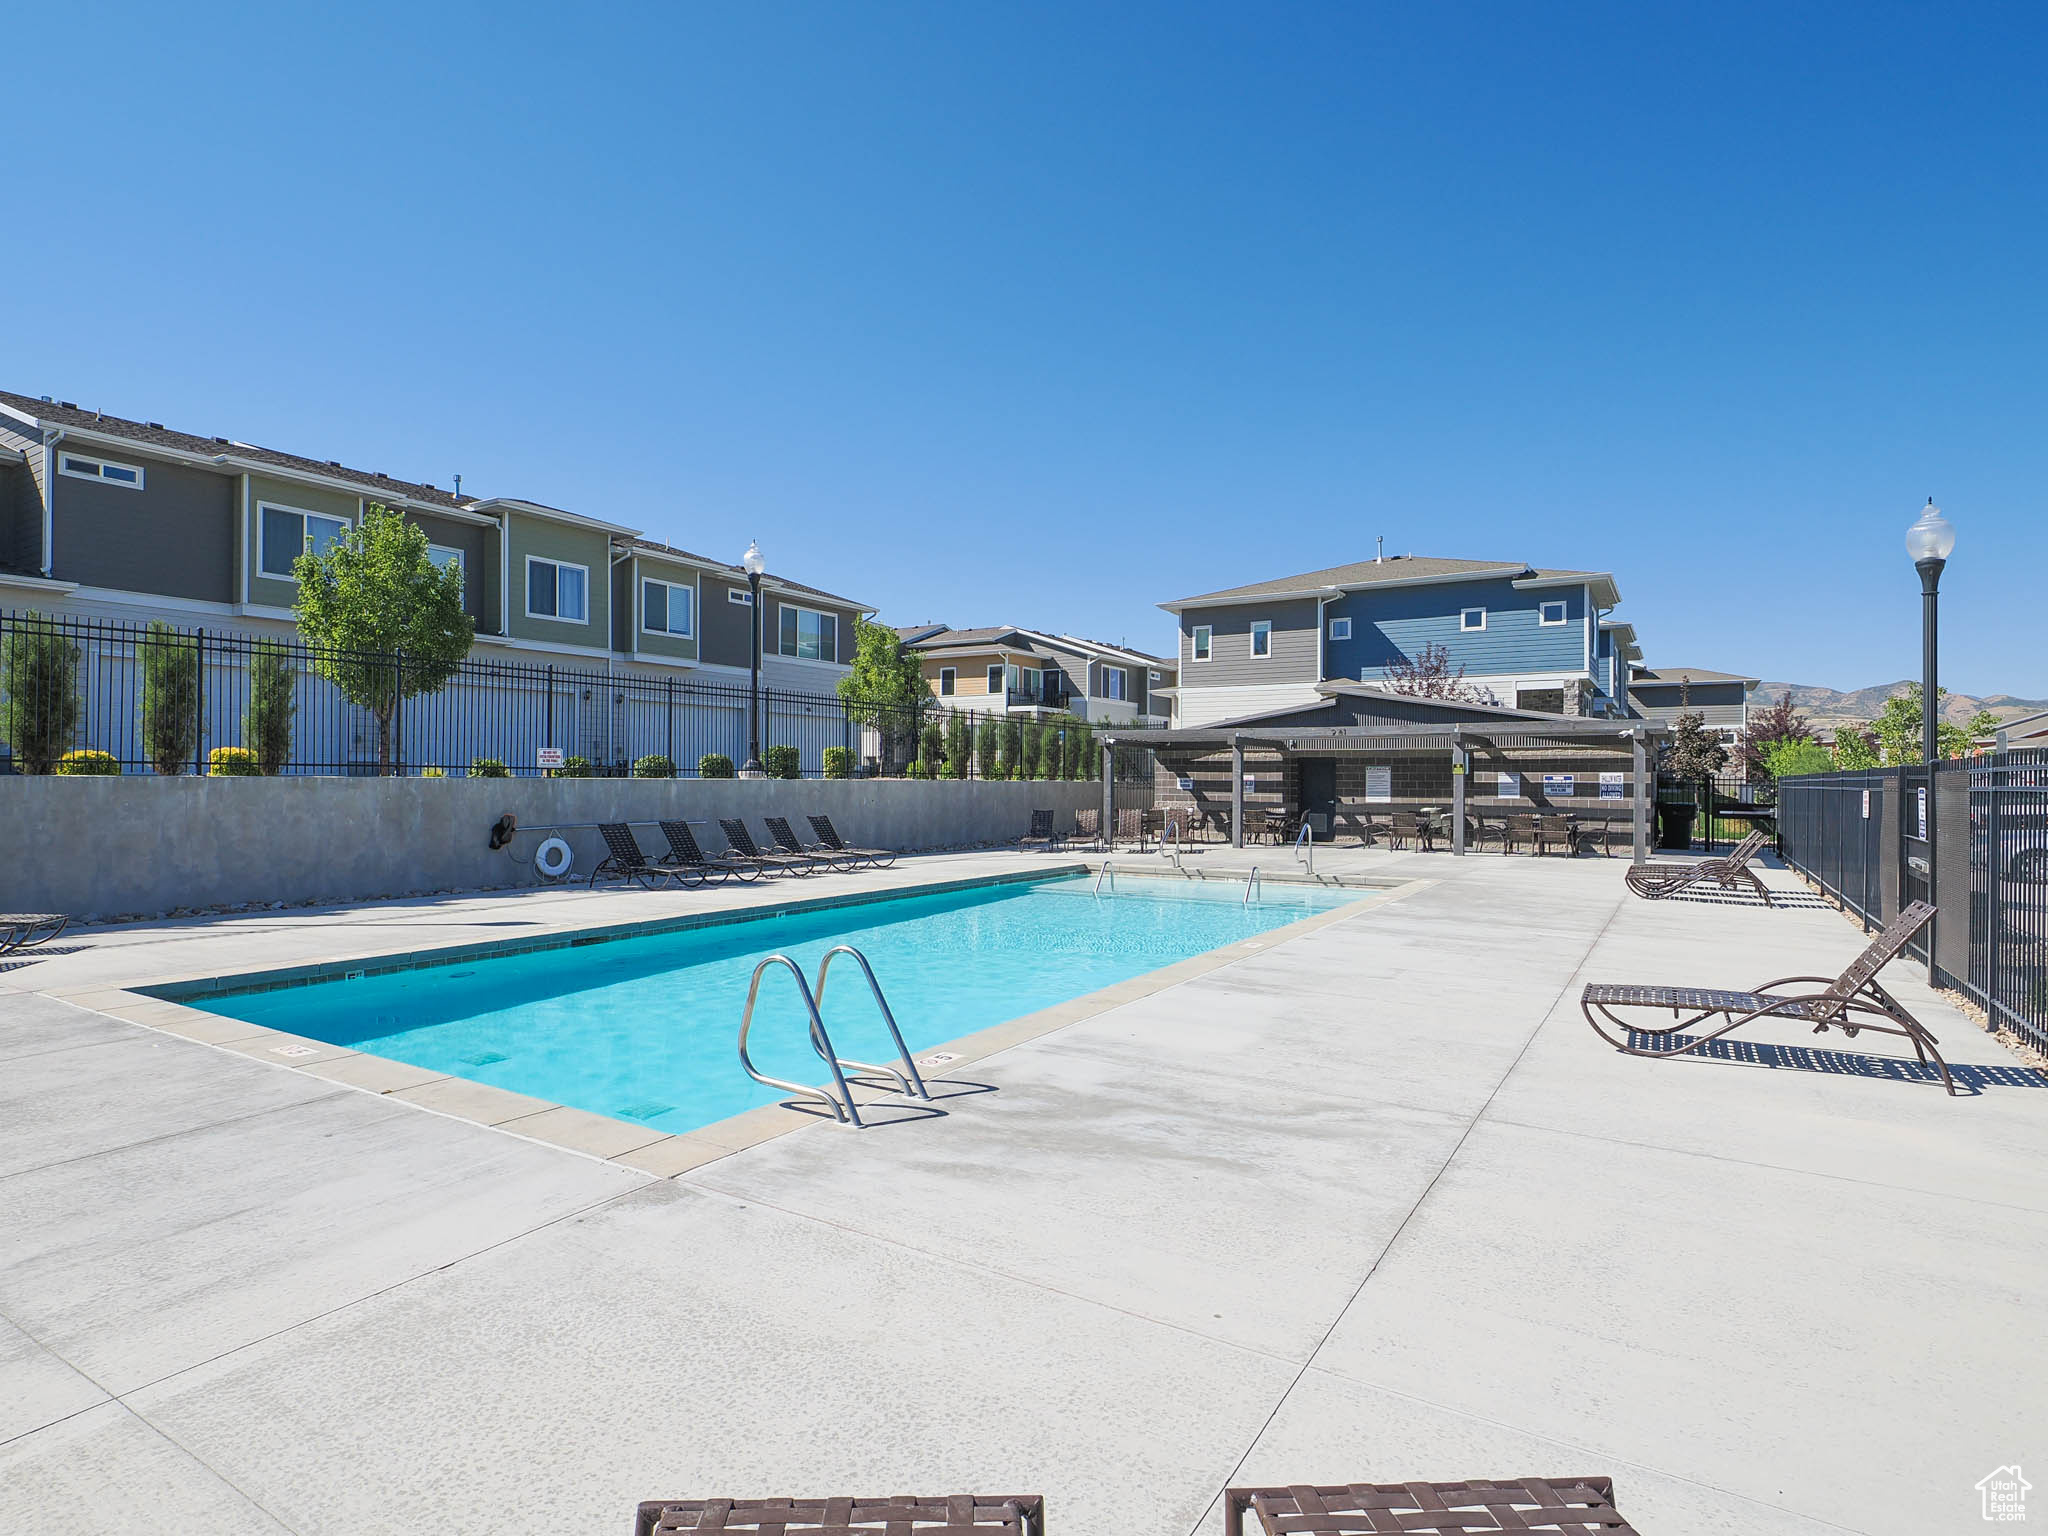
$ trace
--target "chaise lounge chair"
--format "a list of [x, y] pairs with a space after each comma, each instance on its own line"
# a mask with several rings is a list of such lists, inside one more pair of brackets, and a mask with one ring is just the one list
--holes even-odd
[[662, 820], [659, 825], [669, 846], [669, 853], [663, 857], [663, 864], [696, 871], [707, 884], [714, 878], [720, 881], [730, 877], [749, 882], [760, 879], [764, 871], [757, 866], [744, 864], [722, 857], [714, 859], [705, 853], [687, 822], [680, 820]]
[[694, 886], [703, 884], [702, 874], [649, 860], [639, 846], [628, 823], [605, 823], [598, 827], [609, 851], [592, 872], [588, 883], [593, 888], [600, 877], [608, 875], [638, 884], [648, 890], [664, 885]]
[[[1698, 1050], [1709, 1042], [1755, 1021], [1784, 1020], [1811, 1024], [1816, 1034], [1835, 1027], [1852, 1039], [1860, 1030], [1901, 1036], [1912, 1045], [1921, 1063], [1937, 1067], [1950, 1095], [1957, 1091], [1934, 1036], [1876, 981], [1876, 976], [1936, 913], [1931, 903], [1915, 902], [1902, 911], [1838, 977], [1792, 976], [1765, 982], [1747, 992], [1682, 987], [1590, 984], [1582, 991], [1582, 1012], [1597, 1034], [1627, 1054], [1664, 1058]], [[1671, 1011], [1673, 1023], [1645, 1024], [1616, 1012], [1620, 1009]], [[1727, 1021], [1695, 1036], [1684, 1032], [1713, 1018]]]
[[732, 856], [738, 861], [752, 864], [766, 872], [808, 876], [827, 866], [820, 859], [809, 855], [794, 855], [767, 852], [757, 845], [742, 818], [721, 818], [718, 823], [729, 845]]
[[897, 851], [852, 846], [844, 842], [828, 815], [812, 814], [807, 818], [822, 844], [836, 853], [855, 857], [876, 868], [883, 868], [894, 864], [898, 856]]
[[633, 1536], [677, 1536], [681, 1533], [770, 1533], [774, 1536], [966, 1536], [1044, 1536], [1043, 1496], [982, 1496], [964, 1495], [925, 1497], [899, 1495], [883, 1498], [645, 1501], [638, 1508]]
[[1634, 1536], [1634, 1532], [1614, 1508], [1611, 1478], [1529, 1478], [1448, 1483], [1364, 1484], [1226, 1489], [1224, 1516], [1225, 1536], [1244, 1536], [1246, 1512], [1256, 1515], [1265, 1536], [1346, 1536], [1351, 1533], [1403, 1532], [1415, 1536], [1486, 1531], [1552, 1533], [1558, 1536]]
[[787, 818], [779, 816], [767, 816], [762, 819], [778, 849], [789, 856], [811, 859], [840, 872], [851, 872], [863, 866], [861, 861], [852, 854], [833, 849], [820, 842], [805, 844], [795, 834]]
[[1752, 830], [1728, 857], [1703, 860], [1694, 864], [1648, 863], [1632, 866], [1625, 875], [1629, 888], [1644, 899], [1663, 899], [1710, 879], [1724, 892], [1735, 892], [1739, 882], [1745, 882], [1768, 906], [1774, 905], [1768, 888], [1748, 866], [1768, 840], [1763, 832]]
[[21, 949], [34, 947], [58, 936], [68, 924], [68, 916], [61, 914], [39, 913], [0, 914], [0, 955]]

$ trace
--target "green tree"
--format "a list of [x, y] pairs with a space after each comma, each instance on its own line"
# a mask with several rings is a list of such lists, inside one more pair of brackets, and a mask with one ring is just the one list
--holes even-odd
[[1013, 717], [1006, 717], [1001, 724], [1001, 742], [1002, 760], [998, 777], [1014, 780], [1022, 776], [1019, 768], [1022, 740], [1021, 722]]
[[294, 614], [302, 634], [314, 647], [311, 668], [332, 683], [351, 702], [370, 711], [377, 724], [379, 773], [393, 771], [392, 723], [402, 700], [441, 689], [455, 676], [474, 640], [474, 624], [462, 608], [462, 570], [433, 563], [424, 531], [382, 505], [372, 505], [361, 522], [322, 554], [304, 553], [293, 564], [299, 592]]
[[1089, 777], [1089, 765], [1094, 756], [1091, 726], [1085, 721], [1077, 720], [1068, 729], [1065, 769], [1065, 776], [1068, 780], [1079, 781]]
[[181, 775], [199, 747], [198, 719], [200, 671], [197, 643], [162, 620], [153, 620], [139, 649], [142, 666], [141, 706], [143, 746], [155, 772], [166, 775]]
[[1761, 767], [1761, 773], [1771, 781], [1787, 776], [1827, 772], [1835, 767], [1834, 754], [1809, 736], [1773, 741], [1765, 751]]
[[880, 742], [880, 757], [885, 766], [893, 760], [897, 743], [913, 745], [918, 741], [923, 715], [931, 695], [922, 673], [922, 662], [915, 652], [906, 651], [894, 629], [856, 616], [854, 656], [848, 674], [838, 680], [837, 689], [848, 715], [858, 723], [876, 729]]
[[983, 719], [977, 727], [975, 744], [978, 775], [984, 780], [994, 780], [998, 775], [999, 737], [997, 723], [992, 719]]
[[924, 725], [920, 737], [919, 759], [924, 766], [924, 777], [939, 777], [944, 750], [942, 732], [936, 720], [930, 720]]
[[949, 714], [945, 730], [945, 763], [944, 776], [953, 779], [966, 779], [970, 773], [971, 741], [965, 718], [958, 711]]
[[72, 745], [80, 712], [80, 698], [77, 679], [78, 651], [52, 621], [32, 611], [0, 633], [0, 737], [4, 737], [20, 772], [50, 774]]
[[1729, 753], [1717, 736], [1705, 729], [1703, 714], [1689, 708], [1689, 688], [1682, 680], [1680, 688], [1680, 711], [1672, 721], [1673, 738], [1663, 757], [1665, 770], [1682, 783], [1698, 784], [1707, 781], [1728, 762]]
[[296, 671], [289, 651], [280, 641], [260, 640], [251, 651], [249, 671], [249, 696], [243, 719], [243, 742], [254, 754], [262, 775], [277, 775], [290, 760], [296, 711]]
[[[1910, 683], [1904, 693], [1890, 697], [1870, 729], [1877, 742], [1886, 766], [1917, 764], [1923, 761], [1922, 684]], [[1941, 705], [1949, 693], [1945, 687], [1937, 691], [1937, 751], [1944, 760], [1969, 756], [1975, 737], [1996, 730], [1997, 718], [1989, 712], [1980, 712], [1965, 726], [1958, 726], [1941, 717]]]
[[1849, 726], [1838, 729], [1832, 754], [1833, 766], [1838, 769], [1851, 770], [1874, 768], [1880, 766], [1882, 759], [1875, 737], [1865, 727]]
[[1041, 750], [1042, 729], [1036, 718], [1028, 717], [1022, 723], [1020, 729], [1020, 748], [1018, 756], [1018, 770], [1014, 777], [1027, 780], [1036, 777]]

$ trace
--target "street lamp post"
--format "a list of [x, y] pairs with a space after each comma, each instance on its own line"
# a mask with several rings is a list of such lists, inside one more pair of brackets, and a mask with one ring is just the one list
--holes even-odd
[[[1936, 846], [1936, 765], [1939, 760], [1938, 705], [1938, 583], [1956, 542], [1955, 530], [1930, 498], [1920, 515], [1907, 531], [1906, 545], [1921, 579], [1923, 624], [1922, 735], [1926, 812], [1925, 839], [1929, 898], [1935, 894]], [[1936, 979], [1935, 918], [1927, 927], [1929, 978], [1932, 984]]]
[[762, 654], [762, 624], [760, 590], [765, 561], [757, 541], [751, 541], [741, 563], [749, 581], [752, 636], [748, 757], [739, 774], [741, 778], [758, 779], [767, 776], [760, 755], [760, 674]]

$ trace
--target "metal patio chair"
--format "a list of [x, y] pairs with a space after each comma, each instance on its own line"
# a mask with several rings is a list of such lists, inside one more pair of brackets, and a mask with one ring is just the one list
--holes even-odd
[[762, 1536], [943, 1536], [1044, 1536], [1044, 1501], [1042, 1496], [951, 1495], [927, 1497], [901, 1495], [879, 1498], [651, 1500], [639, 1504], [633, 1536], [677, 1536], [688, 1533], [758, 1533]]
[[1075, 811], [1075, 828], [1073, 834], [1066, 841], [1071, 846], [1087, 845], [1101, 846], [1101, 826], [1099, 809], [1084, 808]]
[[797, 836], [786, 816], [764, 816], [763, 821], [778, 849], [791, 856], [812, 859], [840, 872], [852, 872], [864, 866], [863, 861], [846, 851], [833, 849], [820, 842], [805, 843]]
[[718, 824], [728, 843], [731, 855], [735, 860], [752, 865], [766, 872], [808, 876], [827, 866], [822, 859], [809, 855], [792, 855], [764, 850], [759, 847], [742, 818], [719, 818]]
[[1226, 1489], [1224, 1516], [1225, 1536], [1244, 1536], [1246, 1513], [1255, 1515], [1265, 1536], [1364, 1536], [1368, 1533], [1400, 1532], [1410, 1536], [1450, 1536], [1454, 1533], [1521, 1532], [1571, 1536], [1636, 1536], [1613, 1506], [1613, 1482], [1606, 1477], [1527, 1478], [1446, 1483], [1365, 1484]]
[[600, 877], [607, 875], [651, 889], [664, 885], [697, 886], [706, 882], [702, 871], [657, 862], [649, 859], [640, 847], [629, 825], [624, 823], [603, 823], [598, 827], [607, 848], [607, 854], [592, 871], [587, 884], [593, 888]]
[[1769, 906], [1774, 904], [1767, 886], [1748, 866], [1769, 840], [1764, 832], [1752, 830], [1728, 857], [1702, 860], [1696, 863], [1682, 864], [1668, 862], [1633, 865], [1624, 875], [1629, 888], [1643, 899], [1663, 899], [1710, 880], [1724, 893], [1733, 893], [1744, 883]]
[[763, 871], [756, 867], [741, 864], [725, 857], [711, 858], [701, 847], [688, 822], [667, 818], [658, 823], [670, 850], [662, 859], [663, 864], [697, 872], [708, 884], [714, 877], [721, 882], [728, 877], [750, 882], [760, 879]]
[[1033, 809], [1030, 814], [1030, 830], [1016, 841], [1018, 848], [1040, 847], [1048, 851], [1052, 850], [1058, 842], [1055, 826], [1055, 812], [1051, 809]]
[[807, 818], [821, 843], [835, 853], [854, 856], [872, 867], [883, 868], [894, 864], [898, 857], [897, 851], [852, 846], [846, 843], [835, 828], [829, 815], [811, 814]]
[[[1900, 1036], [1912, 1045], [1921, 1064], [1937, 1067], [1950, 1095], [1957, 1091], [1934, 1036], [1876, 981], [1877, 975], [1936, 914], [1934, 905], [1916, 901], [1902, 911], [1838, 977], [1792, 976], [1773, 979], [1745, 992], [1683, 987], [1590, 984], [1582, 991], [1582, 1012], [1595, 1032], [1624, 1053], [1648, 1057], [1669, 1057], [1693, 1052], [1724, 1035], [1754, 1022], [1780, 1020], [1811, 1024], [1815, 1033], [1838, 1028], [1851, 1039], [1861, 1030]], [[1671, 1024], [1645, 1025], [1616, 1010], [1670, 1010]], [[1694, 1036], [1684, 1032], [1715, 1018], [1727, 1020]], [[1801, 983], [1799, 991], [1780, 990]]]

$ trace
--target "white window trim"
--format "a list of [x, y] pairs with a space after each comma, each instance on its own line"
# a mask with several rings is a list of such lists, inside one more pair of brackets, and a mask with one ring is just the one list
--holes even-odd
[[[1539, 626], [1544, 627], [1563, 627], [1569, 623], [1568, 604], [1565, 600], [1551, 600], [1539, 603]], [[1554, 619], [1546, 616], [1550, 609], [1556, 609], [1558, 616]]]
[[753, 607], [753, 598], [750, 590], [745, 588], [734, 588], [728, 587], [727, 592], [728, 603]]
[[467, 571], [465, 551], [457, 547], [437, 545], [430, 543], [428, 547], [429, 558], [438, 566], [445, 565], [443, 561], [435, 559], [436, 556], [452, 556], [454, 565], [462, 577], [464, 588], [466, 594]]
[[987, 692], [992, 696], [1004, 693], [1007, 673], [1005, 665], [1001, 663], [987, 664], [984, 675], [987, 680]]
[[1148, 673], [1148, 679], [1150, 684], [1155, 685], [1159, 685], [1163, 683], [1163, 672], [1157, 669], [1150, 669]]
[[[1101, 667], [1102, 689], [1100, 697], [1113, 702], [1131, 702], [1131, 691], [1129, 669], [1109, 666]], [[1122, 678], [1122, 692], [1110, 692], [1109, 681], [1112, 674]]]
[[[821, 662], [830, 665], [842, 665], [839, 659], [841, 626], [837, 612], [808, 608], [802, 605], [783, 601], [778, 604], [776, 621], [777, 633], [776, 654], [784, 660]], [[831, 618], [834, 626], [833, 658], [819, 657], [804, 658], [800, 654], [781, 651], [781, 613], [792, 612], [797, 615], [796, 625], [797, 645], [801, 647], [801, 619], [806, 612], [821, 620]]]
[[[1248, 637], [1248, 654], [1250, 659], [1271, 659], [1273, 655], [1272, 636], [1273, 626], [1271, 620], [1256, 620], [1250, 622], [1247, 633]], [[1266, 641], [1266, 647], [1263, 653], [1257, 649], [1257, 641], [1262, 630]]]
[[[525, 558], [523, 589], [523, 605], [526, 618], [554, 622], [585, 628], [590, 627], [592, 606], [589, 600], [591, 595], [590, 570], [588, 566], [554, 558], [528, 554]], [[580, 618], [566, 618], [556, 614], [540, 614], [531, 610], [531, 571], [534, 563], [544, 563], [560, 569], [576, 570], [582, 573], [584, 581], [585, 617]], [[557, 581], [557, 606], [560, 602], [559, 575]]]
[[346, 529], [355, 525], [351, 518], [328, 512], [292, 506], [284, 503], [260, 499], [255, 502], [256, 539], [257, 553], [254, 574], [258, 580], [278, 581], [296, 584], [296, 576], [288, 572], [281, 574], [267, 570], [264, 561], [265, 549], [264, 512], [275, 511], [291, 514], [301, 519], [300, 553], [306, 553], [305, 519], [310, 517], [341, 524]]
[[1328, 620], [1328, 637], [1333, 641], [1348, 641], [1351, 637], [1351, 619], [1347, 617], [1335, 617]]
[[942, 696], [956, 696], [958, 676], [957, 667], [941, 667], [938, 673], [938, 693]]
[[1197, 625], [1190, 628], [1190, 659], [1195, 662], [1206, 663], [1213, 658], [1213, 625]]
[[[59, 474], [99, 484], [107, 484], [138, 491], [144, 489], [145, 471], [143, 466], [104, 458], [97, 455], [66, 450], [60, 445], [58, 449]], [[109, 466], [133, 472], [137, 479], [132, 483], [118, 479], [108, 480], [102, 474], [103, 468]], [[68, 466], [74, 460], [96, 466], [91, 474]]]
[[[694, 639], [696, 592], [694, 583], [675, 582], [665, 578], [644, 575], [640, 578], [642, 589], [639, 595], [639, 606], [636, 616], [640, 632], [672, 639]], [[690, 613], [690, 626], [679, 631], [672, 628], [650, 629], [645, 622], [645, 588], [649, 585], [660, 585], [671, 592], [680, 591], [688, 594]], [[673, 598], [664, 601], [672, 605]], [[671, 606], [667, 610], [672, 616], [673, 610]]]
[[[1483, 607], [1461, 608], [1460, 617], [1460, 633], [1484, 632], [1487, 627], [1487, 610]], [[1473, 614], [1478, 615], [1479, 622], [1475, 624], [1468, 622]]]

